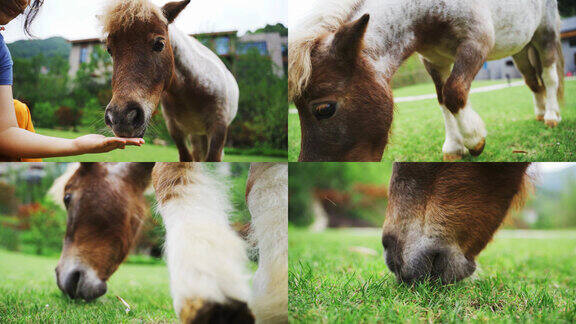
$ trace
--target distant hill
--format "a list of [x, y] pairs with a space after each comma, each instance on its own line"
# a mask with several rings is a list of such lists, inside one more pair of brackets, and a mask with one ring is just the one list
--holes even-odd
[[50, 57], [59, 56], [68, 58], [70, 51], [71, 45], [66, 39], [59, 37], [54, 37], [42, 40], [22, 40], [9, 44], [8, 44], [12, 57], [17, 58], [30, 58], [42, 54], [46, 57]]

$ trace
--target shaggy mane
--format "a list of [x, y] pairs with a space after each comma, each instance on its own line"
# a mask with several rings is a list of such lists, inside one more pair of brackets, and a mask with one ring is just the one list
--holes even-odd
[[351, 17], [364, 2], [366, 0], [325, 0], [319, 2], [311, 14], [301, 21], [304, 22], [294, 30], [289, 32], [289, 67], [288, 71], [289, 87], [289, 100], [293, 100], [300, 95], [304, 88], [308, 85], [312, 72], [311, 54], [316, 41], [319, 37], [327, 32], [334, 32], [342, 25], [348, 21]]
[[100, 20], [103, 26], [104, 33], [108, 33], [109, 34], [120, 30], [124, 30], [133, 24], [138, 21], [147, 22], [151, 21], [155, 17], [166, 23], [168, 23], [161, 9], [149, 1], [147, 0], [110, 0], [106, 6], [103, 15]]

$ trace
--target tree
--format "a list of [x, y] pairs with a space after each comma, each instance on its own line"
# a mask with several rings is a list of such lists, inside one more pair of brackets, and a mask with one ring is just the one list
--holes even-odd
[[576, 1], [572, 0], [558, 0], [558, 6], [560, 14], [562, 17], [566, 17], [575, 16], [576, 14]]

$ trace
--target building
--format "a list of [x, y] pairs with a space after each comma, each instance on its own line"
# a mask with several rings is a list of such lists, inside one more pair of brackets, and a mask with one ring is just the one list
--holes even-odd
[[561, 30], [562, 48], [565, 60], [565, 72], [576, 76], [576, 16], [568, 18], [563, 19]]
[[[561, 33], [562, 47], [565, 63], [565, 74], [576, 74], [576, 16], [562, 19]], [[512, 57], [508, 57], [503, 59], [486, 62], [476, 77], [477, 80], [501, 79], [505, 79], [507, 74], [512, 78], [521, 78], [522, 76], [515, 66]]]
[[[249, 50], [253, 48], [257, 49], [260, 54], [269, 56], [275, 65], [275, 71], [278, 76], [285, 76], [287, 69], [287, 36], [282, 36], [278, 33], [268, 33], [246, 34], [240, 37], [237, 36], [237, 31], [226, 31], [222, 32], [195, 34], [191, 35], [218, 54], [234, 74], [235, 70], [235, 60], [237, 56], [245, 53]], [[70, 41], [72, 45], [69, 60], [70, 69], [68, 74], [72, 77], [75, 76], [82, 63], [89, 61], [94, 47], [103, 45], [102, 39], [96, 38], [85, 39]]]

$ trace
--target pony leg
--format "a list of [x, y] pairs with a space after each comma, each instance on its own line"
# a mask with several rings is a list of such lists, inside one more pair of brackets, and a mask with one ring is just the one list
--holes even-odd
[[468, 151], [464, 145], [462, 136], [458, 127], [456, 120], [450, 111], [446, 107], [443, 101], [442, 90], [447, 79], [450, 74], [450, 64], [435, 64], [422, 57], [420, 57], [427, 71], [432, 78], [436, 89], [438, 101], [441, 107], [445, 124], [445, 141], [442, 148], [443, 158], [446, 161], [460, 160]]
[[208, 139], [206, 135], [191, 135], [190, 137], [192, 144], [192, 149], [193, 153], [194, 161], [204, 161], [206, 160], [207, 148], [207, 143]]
[[474, 78], [487, 58], [488, 45], [474, 41], [468, 41], [463, 43], [458, 47], [454, 63], [453, 69], [443, 88], [443, 100], [447, 109], [451, 112], [455, 119], [463, 139], [464, 146], [468, 149], [471, 155], [476, 156], [482, 153], [485, 145], [486, 131], [485, 126], [481, 118], [472, 108], [468, 100], [469, 91]]
[[288, 173], [287, 164], [265, 163], [252, 163], [247, 184], [246, 198], [248, 207], [252, 216], [253, 237], [256, 241], [259, 253], [259, 264], [253, 280], [253, 295], [250, 305], [258, 323], [288, 323], [288, 278], [287, 274], [288, 250]]
[[206, 161], [211, 162], [220, 162], [222, 159], [223, 151], [226, 139], [227, 133], [227, 126], [223, 124], [218, 124], [213, 126], [213, 128], [208, 137], [209, 138], [208, 153]]
[[183, 323], [253, 323], [253, 316], [247, 306], [250, 294], [249, 275], [246, 268], [248, 261], [243, 240], [228, 225], [228, 213], [231, 208], [222, 186], [204, 172], [201, 163], [158, 163], [153, 171], [152, 178], [158, 202], [158, 209], [163, 219], [166, 230], [165, 254], [170, 276], [171, 293], [175, 310]]
[[168, 130], [176, 145], [179, 153], [179, 158], [181, 162], [190, 162], [194, 161], [193, 157], [189, 149], [186, 144], [186, 134], [177, 127], [170, 119], [165, 116], [166, 123]]
[[517, 67], [524, 77], [525, 82], [533, 93], [535, 115], [538, 121], [544, 121], [545, 109], [545, 88], [540, 80], [539, 73], [535, 66], [540, 66], [540, 63], [533, 47], [528, 45], [520, 52], [513, 56], [514, 61]]

